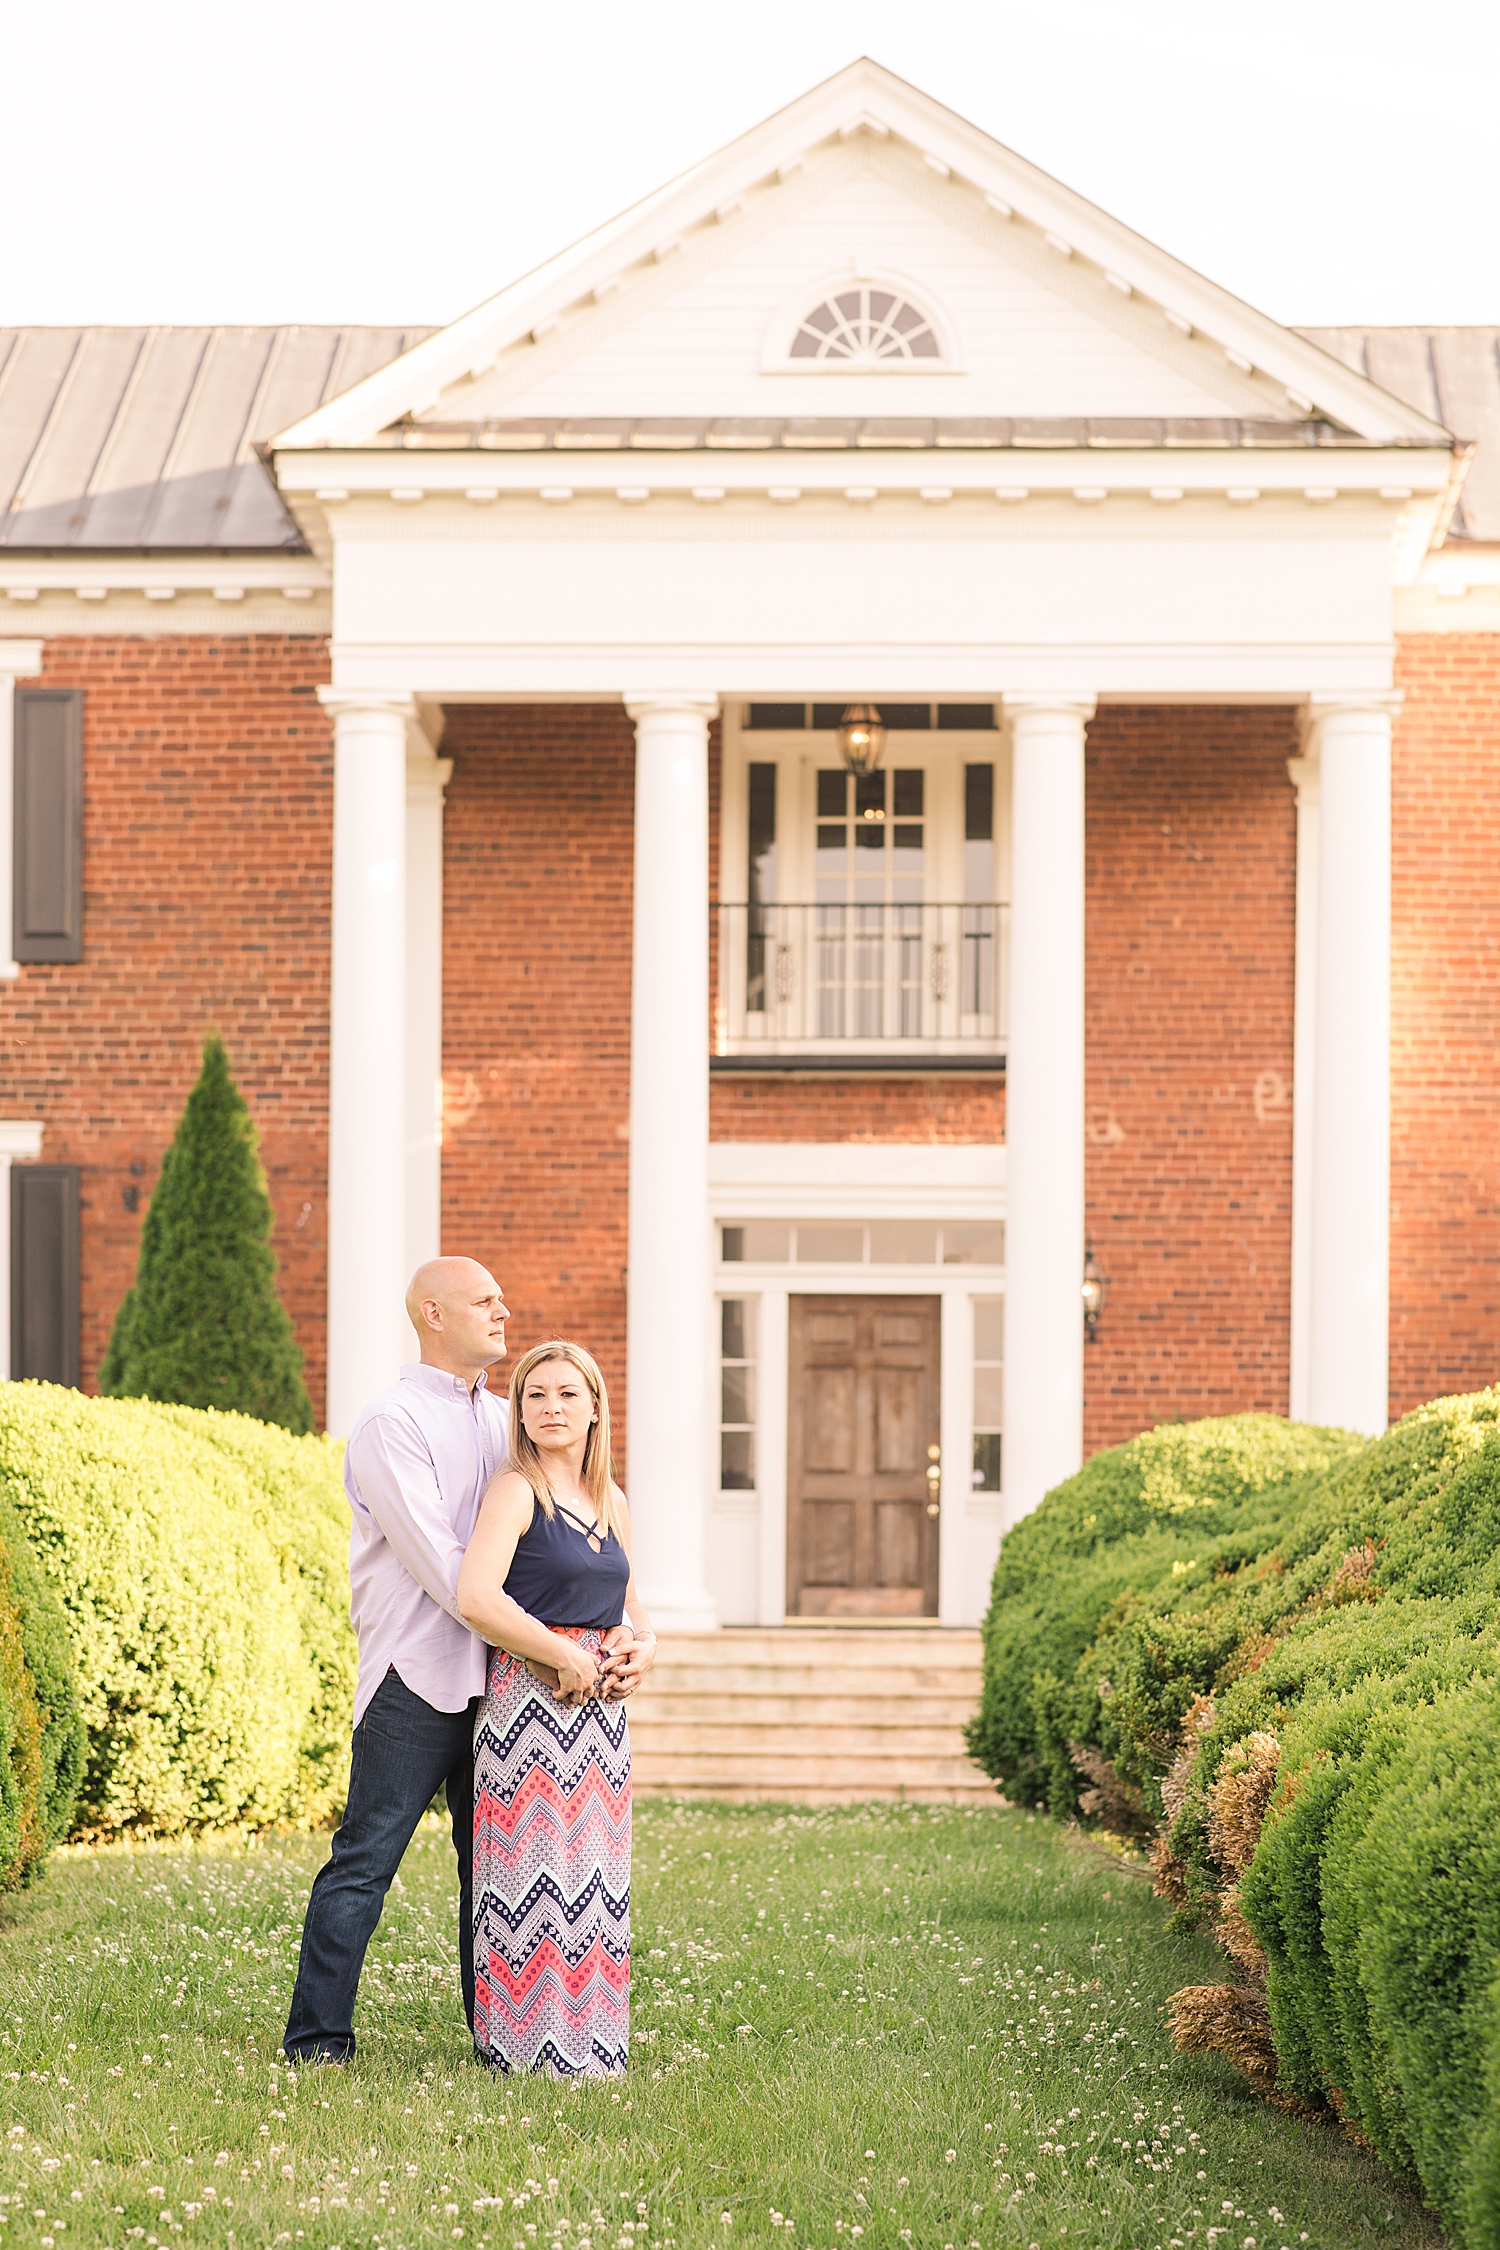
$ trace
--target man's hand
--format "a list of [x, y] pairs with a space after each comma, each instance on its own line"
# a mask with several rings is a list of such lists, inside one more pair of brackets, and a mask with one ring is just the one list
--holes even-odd
[[601, 1650], [601, 1691], [605, 1700], [623, 1700], [635, 1691], [655, 1660], [658, 1645], [654, 1633], [643, 1639], [637, 1638], [634, 1627], [626, 1620], [605, 1634]]
[[[578, 1705], [600, 1695], [603, 1679], [602, 1668], [586, 1648], [560, 1633], [555, 1635], [558, 1653], [553, 1691], [564, 1705]], [[541, 1680], [553, 1668], [527, 1660], [534, 1675]]]

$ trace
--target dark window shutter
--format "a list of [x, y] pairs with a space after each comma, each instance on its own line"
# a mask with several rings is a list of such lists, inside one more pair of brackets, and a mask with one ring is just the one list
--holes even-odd
[[80, 1372], [79, 1168], [75, 1166], [14, 1163], [11, 1167], [11, 1377], [17, 1380], [32, 1378], [77, 1388]]
[[75, 963], [83, 958], [82, 895], [83, 819], [82, 690], [20, 688], [15, 691], [14, 958], [21, 963]]

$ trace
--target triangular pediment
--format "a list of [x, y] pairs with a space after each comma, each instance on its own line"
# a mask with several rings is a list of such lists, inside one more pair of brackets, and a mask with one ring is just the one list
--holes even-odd
[[[473, 431], [519, 424], [724, 418], [1050, 418], [1298, 421], [1315, 412], [1368, 439], [1442, 440], [1442, 428], [1300, 337], [1234, 299], [874, 63], [862, 61], [282, 435], [277, 449], [385, 444], [398, 426], [419, 444], [470, 443]], [[836, 351], [817, 342], [847, 312]], [[904, 348], [901, 323], [922, 349]]]

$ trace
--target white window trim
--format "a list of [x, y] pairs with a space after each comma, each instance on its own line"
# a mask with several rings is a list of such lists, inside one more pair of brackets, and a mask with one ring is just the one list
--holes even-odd
[[[966, 372], [953, 317], [927, 284], [889, 269], [867, 268], [861, 263], [857, 272], [848, 263], [814, 284], [804, 286], [780, 307], [767, 326], [762, 345], [760, 371], [769, 375], [887, 379], [917, 376], [951, 376]], [[824, 300], [852, 286], [885, 288], [910, 301], [924, 316], [938, 341], [939, 358], [873, 361], [792, 359], [790, 347], [805, 318]]]
[[958, 1223], [1003, 1220], [1007, 1217], [1006, 1152], [1005, 1144], [712, 1142], [708, 1149], [709, 1219], [720, 1224], [752, 1219], [828, 1220], [927, 1220]]

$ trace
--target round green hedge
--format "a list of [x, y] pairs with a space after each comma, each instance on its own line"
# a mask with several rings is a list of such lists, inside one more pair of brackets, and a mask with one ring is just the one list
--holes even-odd
[[29, 1383], [0, 1387], [0, 1482], [68, 1622], [88, 1743], [77, 1803], [76, 1833], [101, 1834], [128, 1829], [167, 1836], [191, 1830], [325, 1819], [340, 1800], [357, 1656], [347, 1617], [347, 1515], [337, 1445], [231, 1415], [133, 1400], [90, 1399], [70, 1390]]
[[[1092, 1462], [1004, 1541], [986, 1633], [986, 1701], [974, 1738], [993, 1769], [1067, 1813], [1079, 1803], [1081, 1766], [1102, 1815], [1156, 1829], [1158, 1885], [1190, 1913], [1210, 1919], [1269, 2022], [1277, 2098], [1338, 2111], [1393, 2168], [1415, 2178], [1466, 2250], [1500, 2248], [1500, 1389], [1431, 1402], [1373, 1443], [1249, 1418], [1158, 1432]], [[1241, 1778], [1259, 1774], [1253, 1806]]]
[[52, 1844], [66, 1832], [72, 1819], [84, 1765], [85, 1737], [67, 1625], [14, 1511], [0, 1497], [0, 1889], [13, 1888], [34, 1878]]
[[[1117, 1758], [1138, 1684], [1152, 1706], [1138, 1721], [1149, 1739], [1177, 1723], [1206, 1671], [1210, 1677], [1245, 1635], [1241, 1615], [1203, 1617], [1185, 1597], [1220, 1583], [1270, 1546], [1301, 1506], [1309, 1479], [1363, 1446], [1347, 1432], [1292, 1424], [1267, 1415], [1246, 1415], [1161, 1427], [1094, 1457], [1004, 1536], [984, 1627], [983, 1703], [968, 1733], [971, 1752], [990, 1773], [1027, 1799], [1045, 1800], [1060, 1817], [1076, 1811], [1081, 1781], [1069, 1745], [1089, 1746]], [[1173, 1685], [1160, 1697], [1164, 1651], [1147, 1651], [1141, 1638], [1149, 1620], [1185, 1643], [1167, 1659]]]

